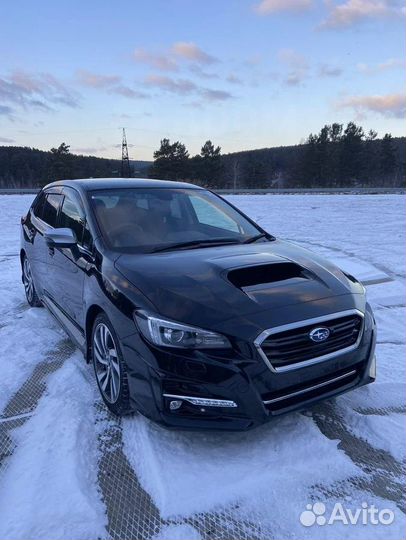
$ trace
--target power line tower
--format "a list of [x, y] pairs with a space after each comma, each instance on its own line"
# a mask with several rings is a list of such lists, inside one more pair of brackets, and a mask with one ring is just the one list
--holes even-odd
[[121, 172], [121, 177], [124, 178], [130, 178], [131, 176], [130, 164], [128, 152], [128, 148], [125, 130], [123, 127], [122, 132], [122, 149]]

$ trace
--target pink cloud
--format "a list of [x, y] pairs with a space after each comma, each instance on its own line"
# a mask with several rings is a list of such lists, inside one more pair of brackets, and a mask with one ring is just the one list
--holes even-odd
[[254, 5], [254, 10], [260, 15], [268, 15], [279, 12], [286, 11], [302, 11], [310, 9], [313, 5], [313, 0], [263, 0], [255, 6]]

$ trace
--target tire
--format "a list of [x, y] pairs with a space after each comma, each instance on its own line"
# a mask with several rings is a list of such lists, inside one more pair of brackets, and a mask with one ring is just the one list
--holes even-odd
[[130, 405], [127, 368], [122, 355], [119, 339], [113, 327], [106, 314], [100, 313], [96, 318], [93, 325], [91, 341], [91, 356], [97, 384], [102, 398], [109, 410], [116, 415], [121, 416], [129, 414], [133, 412]]
[[22, 262], [22, 273], [23, 283], [25, 291], [27, 301], [31, 307], [42, 307], [42, 303], [36, 291], [34, 283], [30, 264], [28, 258], [24, 255]]

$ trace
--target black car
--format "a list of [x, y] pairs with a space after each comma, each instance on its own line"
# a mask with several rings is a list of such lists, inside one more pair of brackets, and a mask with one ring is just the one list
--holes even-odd
[[[376, 326], [362, 283], [317, 255], [293, 244], [277, 239], [257, 225], [231, 204], [212, 192], [190, 184], [169, 181], [134, 179], [86, 179], [51, 183], [42, 190], [21, 222], [21, 253], [22, 277], [28, 302], [33, 306], [45, 305], [84, 353], [86, 361], [93, 363], [100, 392], [109, 409], [119, 415], [137, 411], [166, 427], [189, 429], [245, 430], [291, 410], [308, 407], [320, 399], [328, 398], [374, 381]], [[298, 218], [298, 228], [305, 225]]]

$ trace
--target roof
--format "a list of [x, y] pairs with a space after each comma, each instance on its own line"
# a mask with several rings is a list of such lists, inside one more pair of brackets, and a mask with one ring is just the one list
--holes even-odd
[[75, 186], [80, 188], [85, 191], [103, 189], [116, 188], [120, 189], [125, 188], [173, 188], [204, 189], [193, 184], [166, 180], [135, 178], [126, 179], [122, 178], [90, 178], [88, 179], [62, 180], [53, 183], [46, 186], [46, 188], [64, 185], [65, 186]]

